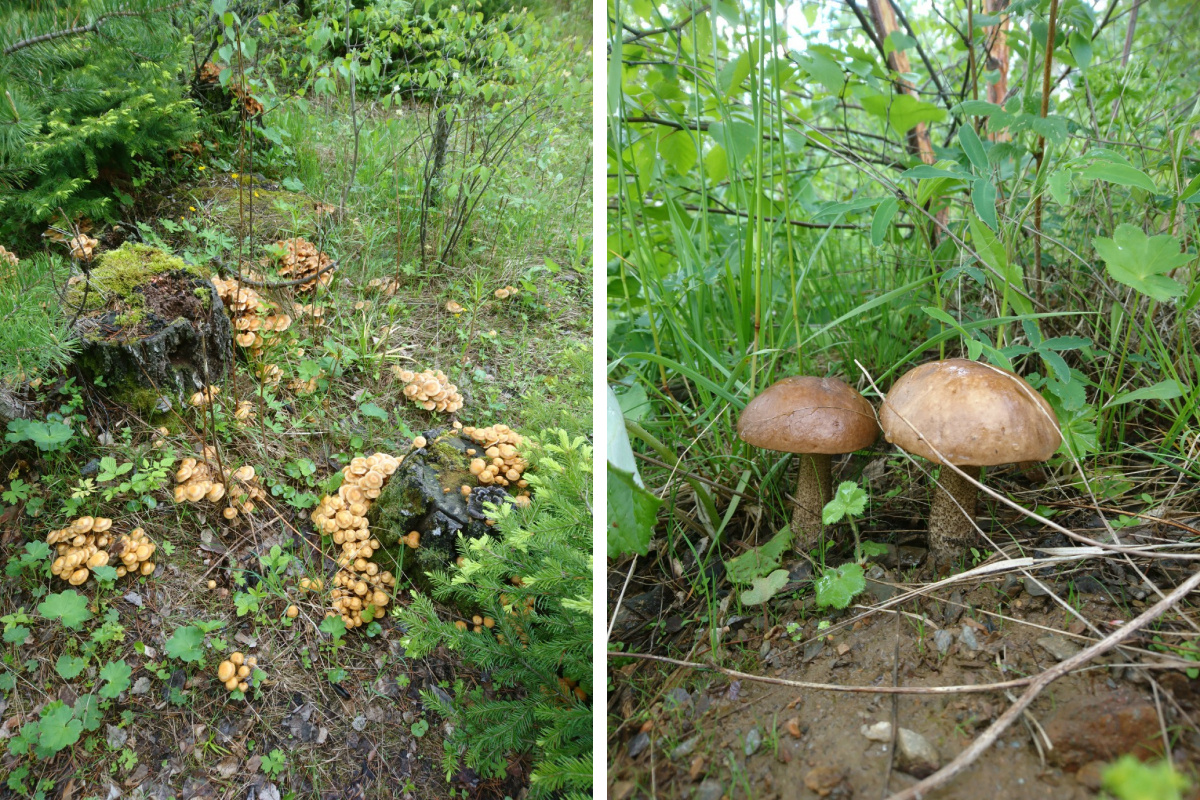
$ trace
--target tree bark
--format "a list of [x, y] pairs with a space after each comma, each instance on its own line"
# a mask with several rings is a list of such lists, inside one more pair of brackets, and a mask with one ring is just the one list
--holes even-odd
[[[878, 40], [881, 46], [890, 34], [897, 29], [897, 22], [889, 0], [868, 0], [868, 6], [878, 36]], [[927, 126], [923, 121], [907, 132], [908, 148], [910, 152], [918, 155], [925, 164], [933, 164], [935, 159], [931, 141]], [[894, 50], [887, 56], [888, 66], [898, 73], [911, 73], [911, 64], [906, 53], [899, 50]], [[900, 92], [915, 97], [916, 93], [913, 87], [903, 80], [898, 80], [897, 85]]]

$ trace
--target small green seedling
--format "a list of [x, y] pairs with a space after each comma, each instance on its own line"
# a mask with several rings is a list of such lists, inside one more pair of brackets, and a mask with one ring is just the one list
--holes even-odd
[[850, 525], [855, 539], [855, 562], [842, 565], [836, 568], [827, 569], [815, 583], [817, 605], [824, 607], [845, 608], [853, 597], [865, 590], [865, 575], [862, 565], [864, 555], [857, 525], [854, 518], [862, 514], [866, 506], [867, 495], [855, 482], [842, 482], [833, 497], [823, 509], [822, 518], [824, 524], [831, 525], [846, 519]]

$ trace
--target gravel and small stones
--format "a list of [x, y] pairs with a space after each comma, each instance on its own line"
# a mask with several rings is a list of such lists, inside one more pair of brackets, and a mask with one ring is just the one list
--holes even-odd
[[672, 750], [670, 755], [672, 759], [682, 759], [692, 754], [696, 748], [701, 738], [699, 733], [681, 743]]
[[[919, 778], [925, 778], [940, 768], [940, 756], [934, 746], [924, 737], [908, 728], [898, 728], [897, 743], [898, 767], [902, 771]], [[870, 740], [885, 743], [890, 743], [892, 736], [891, 722], [883, 721], [870, 726], [863, 725], [860, 732]]]
[[848, 792], [844, 791], [844, 784], [846, 776], [844, 771], [836, 767], [823, 765], [811, 769], [804, 777], [805, 786], [811, 791], [822, 797], [828, 797], [837, 791], [844, 796], [849, 796]]
[[961, 591], [954, 591], [944, 605], [942, 610], [943, 622], [944, 627], [951, 627], [957, 623], [966, 609], [966, 606]]
[[744, 751], [747, 757], [754, 755], [762, 744], [762, 738], [757, 726], [748, 731], [745, 738]]
[[1132, 693], [1117, 691], [1078, 696], [1058, 706], [1042, 721], [1044, 731], [1054, 745], [1049, 757], [1052, 762], [1066, 769], [1077, 768], [1092, 761], [1112, 761], [1127, 753], [1143, 758], [1156, 757], [1162, 743], [1158, 714], [1154, 704]]
[[980, 648], [974, 629], [968, 625], [964, 625], [959, 635], [958, 640], [962, 647], [970, 651], [978, 651]]
[[889, 572], [878, 565], [873, 565], [866, 573], [866, 592], [872, 596], [878, 603], [886, 602], [898, 593], [898, 589], [889, 584], [894, 582], [894, 578]]
[[724, 787], [719, 781], [712, 779], [705, 779], [696, 789], [693, 795], [693, 800], [720, 800], [724, 794]]
[[1077, 644], [1061, 636], [1055, 635], [1049, 635], [1038, 639], [1037, 644], [1047, 651], [1058, 661], [1063, 661], [1081, 652], [1082, 648]]
[[1032, 577], [1026, 577], [1024, 580], [1024, 588], [1027, 594], [1032, 597], [1043, 597], [1048, 596], [1052, 593], [1049, 585], [1038, 580]]
[[953, 634], [949, 631], [945, 629], [939, 629], [934, 632], [933, 637], [935, 646], [940, 654], [946, 654], [953, 643], [954, 639]]
[[627, 751], [630, 758], [637, 758], [650, 745], [651, 741], [649, 734], [645, 731], [641, 731], [631, 739], [628, 745]]

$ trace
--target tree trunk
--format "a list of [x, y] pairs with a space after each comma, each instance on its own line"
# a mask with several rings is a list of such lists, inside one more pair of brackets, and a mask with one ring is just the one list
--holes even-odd
[[[868, 0], [869, 10], [881, 44], [885, 41], [890, 34], [897, 29], [896, 17], [888, 0]], [[927, 126], [922, 121], [907, 133], [909, 151], [918, 155], [925, 164], [933, 164], [935, 159], [931, 141]], [[887, 56], [888, 66], [899, 74], [911, 72], [911, 64], [906, 53], [899, 50], [894, 50]], [[898, 80], [897, 84], [899, 92], [915, 96], [916, 94], [912, 86], [902, 80]]]

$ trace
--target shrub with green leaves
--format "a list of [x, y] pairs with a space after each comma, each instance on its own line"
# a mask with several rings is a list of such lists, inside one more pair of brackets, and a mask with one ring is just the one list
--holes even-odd
[[17, 0], [0, 11], [0, 97], [0, 184], [0, 213], [0, 232], [10, 237], [24, 226], [43, 223], [58, 215], [60, 207], [71, 220], [86, 217], [98, 222], [113, 218], [119, 205], [132, 203], [130, 192], [152, 165], [162, 165], [168, 151], [194, 138], [197, 124], [194, 104], [186, 98], [181, 76], [186, 75], [181, 26], [169, 24], [170, 13], [183, 13], [182, 4], [155, 0], [91, 0], [87, 2]]
[[469, 541], [461, 568], [429, 574], [434, 599], [453, 605], [460, 617], [483, 616], [494, 619], [495, 627], [478, 632], [457, 628], [453, 620], [441, 616], [432, 599], [417, 593], [410, 606], [396, 612], [408, 631], [404, 644], [410, 655], [418, 658], [442, 644], [459, 653], [464, 664], [490, 676], [491, 687], [460, 691], [450, 703], [430, 690], [422, 693], [427, 702], [455, 724], [447, 746], [447, 774], [457, 769], [459, 759], [486, 777], [503, 775], [511, 754], [531, 754], [530, 798], [589, 796], [592, 770], [592, 563], [591, 506], [592, 449], [581, 436], [572, 441], [563, 430], [550, 430], [540, 437], [541, 444], [528, 456], [535, 468], [525, 474], [534, 488], [534, 503], [525, 511], [506, 506], [494, 512], [496, 535]]

